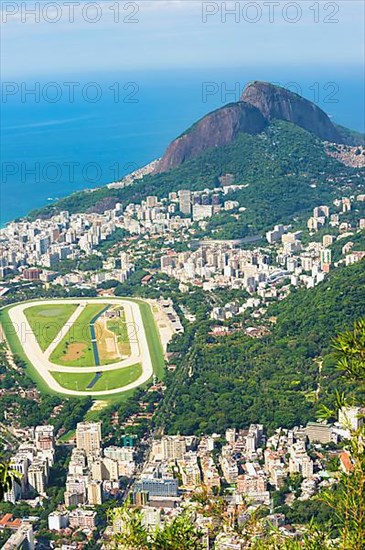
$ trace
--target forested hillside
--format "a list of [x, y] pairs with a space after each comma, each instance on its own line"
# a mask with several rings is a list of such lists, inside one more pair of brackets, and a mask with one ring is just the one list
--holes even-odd
[[[272, 306], [266, 315], [278, 317], [270, 335], [261, 340], [248, 337], [241, 331], [227, 337], [215, 338], [209, 335], [211, 322], [204, 323], [200, 321], [186, 332], [184, 339], [172, 344], [170, 350], [176, 352], [173, 361], [177, 366], [176, 372], [169, 375], [168, 388], [157, 422], [164, 425], [172, 433], [222, 432], [228, 426], [244, 427], [259, 421], [271, 430], [279, 426], [291, 426], [315, 419], [320, 403], [334, 403], [334, 388], [345, 388], [348, 395], [355, 395], [358, 390], [339, 377], [331, 351], [331, 341], [340, 331], [351, 326], [355, 320], [365, 316], [365, 261], [350, 267], [338, 269], [329, 276], [327, 280], [312, 290], [303, 289], [295, 291], [286, 299]], [[193, 331], [196, 338], [190, 338]]]
[[[47, 216], [64, 209], [71, 212], [100, 211], [113, 207], [117, 201], [126, 204], [133, 202], [139, 202], [148, 195], [167, 196], [169, 192], [184, 189], [200, 190], [219, 186], [218, 177], [229, 172], [234, 175], [236, 185], [245, 183], [246, 187], [226, 196], [227, 199], [237, 200], [246, 210], [241, 217], [242, 236], [264, 230], [276, 223], [286, 221], [299, 214], [308, 212], [316, 205], [325, 203], [345, 192], [355, 193], [360, 182], [359, 171], [344, 166], [324, 152], [323, 143], [313, 135], [293, 124], [281, 121], [274, 121], [260, 134], [254, 136], [241, 132], [232, 143], [222, 147], [210, 149], [195, 159], [165, 173], [146, 176], [140, 182], [128, 187], [110, 190], [105, 188], [92, 192], [76, 193], [60, 201], [54, 206], [49, 206], [39, 211], [33, 212], [32, 216]], [[217, 217], [214, 223], [227, 231], [229, 224], [223, 215]], [[230, 230], [235, 231], [237, 220], [232, 220]]]

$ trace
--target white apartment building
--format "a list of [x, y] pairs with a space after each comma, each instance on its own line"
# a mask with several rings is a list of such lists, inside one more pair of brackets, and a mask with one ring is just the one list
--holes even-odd
[[83, 422], [77, 424], [76, 435], [76, 445], [78, 449], [82, 449], [88, 454], [93, 451], [100, 450], [101, 446], [101, 422]]

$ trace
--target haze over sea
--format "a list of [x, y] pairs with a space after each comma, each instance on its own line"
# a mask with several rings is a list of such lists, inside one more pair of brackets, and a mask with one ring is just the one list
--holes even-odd
[[[239, 100], [238, 88], [242, 89], [249, 80], [266, 80], [288, 87], [315, 102], [330, 115], [335, 122], [361, 132], [365, 130], [364, 97], [364, 82], [361, 68], [353, 67], [334, 75], [333, 69], [309, 68], [262, 68], [248, 67], [219, 70], [185, 70], [162, 72], [74, 75], [62, 75], [58, 78], [27, 81], [27, 89], [34, 88], [35, 82], [39, 82], [40, 92], [48, 95], [45, 101], [41, 94], [37, 103], [31, 93], [26, 96], [20, 92], [2, 100], [1, 181], [0, 225], [78, 190], [96, 187], [115, 180], [162, 155], [169, 142], [205, 114], [229, 102]], [[65, 86], [66, 82], [79, 82], [80, 86], [75, 87], [74, 102], [70, 102], [69, 87]], [[43, 86], [51, 81], [57, 83], [57, 89], [63, 90], [61, 99], [51, 103], [56, 96], [56, 88]], [[99, 101], [92, 102], [97, 89], [91, 86], [86, 90], [84, 85], [94, 81], [102, 95]]]

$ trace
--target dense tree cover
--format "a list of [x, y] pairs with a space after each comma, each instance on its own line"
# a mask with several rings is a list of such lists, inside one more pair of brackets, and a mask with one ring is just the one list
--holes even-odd
[[354, 245], [351, 251], [365, 251], [365, 229], [355, 234], [339, 240], [337, 240], [333, 243], [331, 247], [332, 253], [332, 258], [335, 262], [343, 258], [342, 253], [342, 248], [348, 243], [353, 243]]
[[[113, 444], [119, 445], [121, 436], [126, 432], [119, 427], [130, 415], [137, 413], [140, 409], [138, 403], [142, 398], [143, 394], [143, 390], [137, 390], [126, 398], [120, 401], [117, 401], [105, 408], [98, 414], [98, 419], [102, 421], [102, 433], [104, 440], [108, 445]], [[119, 420], [118, 424], [113, 424], [113, 419], [112, 417], [113, 413], [118, 413]]]
[[38, 298], [50, 299], [51, 298], [65, 298], [96, 297], [98, 292], [93, 288], [81, 288], [77, 286], [72, 287], [52, 286], [45, 288], [42, 283], [38, 285], [33, 285], [29, 286], [23, 285], [13, 289], [3, 297], [2, 302], [4, 306], [23, 301], [30, 300], [34, 300]]
[[108, 252], [111, 248], [117, 244], [120, 244], [129, 234], [126, 230], [119, 227], [118, 227], [112, 235], [110, 236], [97, 247], [98, 251], [104, 254]]
[[[136, 424], [126, 428], [122, 426], [126, 419], [132, 415], [142, 411], [140, 403], [143, 401], [147, 406], [144, 412], [153, 412], [155, 408], [162, 398], [162, 393], [159, 391], [146, 391], [140, 388], [133, 392], [129, 392], [121, 399], [112, 403], [92, 417], [102, 421], [102, 433], [104, 441], [106, 445], [121, 445], [122, 437], [127, 434], [135, 435], [139, 441], [147, 432], [151, 427], [149, 422], [145, 419], [141, 420]], [[118, 421], [116, 424], [113, 420], [113, 413], [118, 413]]]
[[55, 493], [60, 489], [65, 490], [67, 471], [67, 465], [71, 454], [71, 450], [69, 447], [58, 445], [56, 448], [55, 461], [49, 472], [49, 485], [47, 489], [48, 494], [51, 495]]
[[[55, 426], [56, 434], [62, 427], [67, 431], [74, 429], [77, 423], [81, 421], [92, 403], [91, 398], [75, 399], [70, 398], [64, 399], [54, 395], [40, 393], [40, 400], [24, 397], [12, 392], [9, 394], [5, 393], [0, 396], [0, 422], [7, 422], [6, 416], [9, 411], [14, 415], [19, 426], [23, 427], [40, 425], [48, 422]], [[17, 370], [10, 368], [7, 361], [4, 351], [0, 348], [0, 367], [1, 371], [5, 371], [0, 380], [0, 387], [11, 390], [15, 390], [20, 388], [28, 390], [34, 388], [34, 383], [27, 372], [26, 366], [20, 357], [15, 356], [14, 360], [17, 366]], [[56, 415], [54, 413], [55, 407], [60, 407]]]
[[131, 296], [138, 295], [138, 290], [140, 290], [139, 294], [142, 296], [143, 292], [143, 287], [141, 287], [141, 282], [142, 278], [146, 276], [150, 272], [140, 269], [138, 269], [130, 275], [128, 279], [124, 283], [118, 284], [115, 288], [115, 296]]
[[74, 260], [63, 260], [53, 266], [51, 268], [61, 274], [65, 274], [75, 270], [86, 271], [96, 271], [102, 269], [102, 258], [95, 254], [87, 256], [81, 256]]
[[[75, 429], [77, 422], [82, 421], [85, 414], [92, 404], [91, 398], [75, 399], [66, 399], [64, 400], [52, 395], [42, 394], [39, 402], [32, 399], [23, 398], [17, 395], [2, 395], [0, 398], [0, 422], [5, 420], [4, 412], [11, 410], [17, 417], [17, 421], [21, 427], [41, 425], [47, 422], [55, 426], [56, 433], [61, 427], [67, 431]], [[62, 404], [62, 408], [55, 416], [51, 415], [55, 407]]]
[[[207, 233], [212, 235], [216, 240], [242, 239], [252, 234], [252, 226], [249, 225], [246, 220], [246, 212], [243, 216], [239, 216], [236, 212], [231, 213], [225, 212], [214, 216], [208, 220], [207, 228], [198, 232], [197, 235], [200, 235], [203, 239]], [[232, 199], [236, 200], [237, 193], [231, 195]]]
[[340, 389], [346, 389], [348, 394], [360, 396], [358, 386], [339, 377], [331, 351], [331, 341], [341, 329], [349, 326], [364, 314], [365, 298], [363, 290], [365, 283], [364, 262], [334, 271], [323, 283], [311, 290], [304, 289], [295, 291], [286, 299], [271, 306], [266, 316], [277, 316], [277, 322], [270, 335], [262, 339], [251, 339], [241, 331], [229, 336], [215, 339], [209, 336], [211, 322], [200, 320], [189, 327], [182, 338], [173, 341], [169, 350], [175, 352], [173, 361], [177, 366], [176, 372], [168, 375], [168, 386], [163, 403], [155, 421], [165, 426], [170, 433], [184, 433], [221, 432], [229, 426], [245, 427], [254, 422], [263, 423], [268, 430], [281, 426], [289, 427], [315, 419], [318, 408], [321, 403], [327, 404], [334, 400], [334, 381]]
[[1, 548], [5, 543], [8, 539], [9, 539], [12, 534], [12, 531], [9, 529], [2, 529], [0, 532], [0, 542]]
[[320, 524], [328, 523], [331, 519], [332, 511], [329, 506], [318, 499], [303, 501], [297, 500], [290, 506], [284, 505], [274, 511], [278, 513], [284, 513], [289, 524], [305, 524], [314, 519]]
[[24, 376], [24, 371], [25, 365], [21, 358], [17, 356], [14, 357], [14, 362], [19, 370], [11, 369], [10, 370], [6, 354], [6, 348], [4, 343], [0, 343], [0, 389], [8, 390], [12, 389], [13, 390], [17, 387], [21, 387], [27, 389], [33, 387], [33, 383], [28, 376]]
[[365, 145], [365, 138], [364, 134], [351, 129], [350, 129], [338, 124], [335, 124], [335, 125], [343, 137], [344, 137], [351, 140], [354, 145]]
[[63, 199], [56, 204], [31, 213], [31, 217], [46, 216], [61, 210], [76, 212], [99, 209], [100, 203], [111, 208], [117, 201], [125, 204], [132, 202], [139, 202], [151, 193], [162, 197], [167, 196], [169, 192], [185, 188], [197, 190], [219, 186], [218, 177], [226, 173], [233, 173], [237, 184], [247, 184], [247, 187], [227, 196], [227, 199], [238, 200], [242, 206], [248, 207], [238, 222], [232, 217], [227, 225], [227, 214], [216, 216], [211, 229], [218, 229], [224, 232], [225, 237], [239, 237], [254, 233], [302, 212], [307, 212], [316, 205], [326, 203], [338, 195], [338, 186], [329, 180], [329, 176], [352, 176], [360, 170], [347, 168], [324, 152], [323, 145], [316, 137], [299, 127], [287, 122], [273, 121], [264, 132], [256, 136], [242, 133], [229, 145], [208, 150], [198, 157], [183, 164], [179, 167], [166, 173], [145, 176], [137, 185], [111, 190], [103, 188], [93, 192], [76, 193]]

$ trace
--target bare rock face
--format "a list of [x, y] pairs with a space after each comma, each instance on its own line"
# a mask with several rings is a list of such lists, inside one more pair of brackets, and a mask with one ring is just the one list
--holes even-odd
[[293, 123], [314, 134], [322, 140], [334, 143], [345, 143], [346, 140], [324, 112], [314, 104], [300, 96], [285, 89], [266, 82], [252, 82], [245, 88], [240, 101], [225, 106], [205, 116], [182, 135], [171, 143], [166, 152], [153, 173], [162, 173], [174, 168], [189, 160], [193, 159], [208, 149], [223, 146], [232, 142], [241, 131], [253, 135], [262, 132], [271, 119], [278, 119]]
[[225, 145], [232, 142], [239, 132], [243, 132], [251, 134], [256, 134], [262, 132], [267, 123], [260, 111], [253, 106], [242, 102], [239, 102], [225, 106], [209, 114], [196, 123], [193, 127], [171, 143], [154, 173], [164, 172], [182, 164], [184, 162], [196, 157], [203, 152], [208, 149]]
[[295, 124], [312, 133], [323, 140], [338, 143], [343, 141], [342, 137], [327, 115], [318, 107], [313, 103], [298, 95], [285, 89], [266, 82], [252, 82], [244, 90], [240, 99], [258, 108], [265, 118], [269, 120], [274, 119], [284, 120]]

